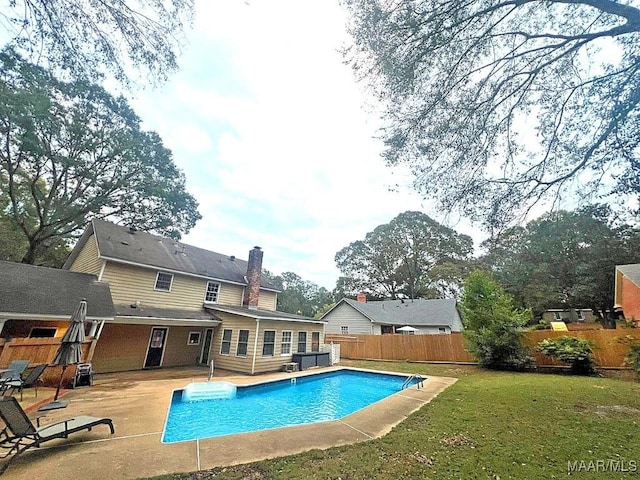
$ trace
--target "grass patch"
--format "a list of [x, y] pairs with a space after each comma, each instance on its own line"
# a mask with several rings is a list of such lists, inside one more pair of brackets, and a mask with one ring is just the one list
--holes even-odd
[[[466, 479], [470, 478], [507, 479], [547, 479], [568, 477], [568, 461], [621, 460], [627, 468], [630, 461], [640, 463], [640, 384], [613, 379], [542, 374], [494, 372], [466, 366], [379, 362], [342, 362], [355, 367], [429, 375], [458, 377], [459, 381], [381, 438], [357, 444], [273, 459], [255, 463], [200, 472], [155, 477], [156, 480], [235, 479], [400, 479]], [[605, 474], [601, 471], [578, 471], [571, 476], [583, 479], [600, 478], [604, 475], [627, 476], [631, 473]]]

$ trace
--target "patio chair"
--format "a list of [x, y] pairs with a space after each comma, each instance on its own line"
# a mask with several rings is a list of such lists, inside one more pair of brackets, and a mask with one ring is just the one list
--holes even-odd
[[0, 447], [9, 450], [0, 457], [5, 458], [14, 455], [0, 467], [0, 474], [4, 473], [11, 463], [19, 454], [32, 447], [40, 447], [42, 443], [56, 439], [66, 439], [71, 434], [86, 430], [91, 431], [94, 426], [103, 424], [109, 426], [111, 434], [115, 434], [112, 419], [89, 416], [80, 416], [48, 425], [35, 427], [32, 422], [14, 397], [2, 397], [0, 401], [0, 415], [6, 426], [0, 433]]
[[40, 378], [46, 368], [47, 368], [48, 364], [40, 364], [33, 368], [24, 379], [13, 380], [5, 381], [0, 387], [0, 391], [4, 397], [4, 395], [12, 395], [16, 389], [19, 389], [21, 402], [23, 399], [23, 392], [24, 388], [35, 387], [35, 396], [37, 399], [37, 386]]
[[30, 362], [29, 360], [13, 360], [7, 368], [7, 371], [0, 376], [0, 380], [4, 382], [18, 380], [22, 378], [22, 375], [28, 366]]

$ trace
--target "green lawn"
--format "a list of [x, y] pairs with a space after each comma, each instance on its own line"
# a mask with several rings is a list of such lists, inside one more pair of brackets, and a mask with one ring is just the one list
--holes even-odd
[[[582, 462], [583, 470], [571, 474], [570, 478], [636, 478], [640, 476], [640, 383], [606, 378], [592, 378], [545, 374], [490, 372], [473, 367], [408, 363], [370, 362], [348, 362], [349, 365], [373, 369], [458, 377], [458, 382], [404, 421], [383, 438], [348, 446], [284, 457], [246, 465], [216, 469], [206, 472], [158, 477], [156, 479], [343, 479], [466, 479], [473, 478], [506, 479], [547, 479], [568, 477], [568, 462]], [[637, 465], [637, 472], [603, 472], [604, 468], [632, 468]]]

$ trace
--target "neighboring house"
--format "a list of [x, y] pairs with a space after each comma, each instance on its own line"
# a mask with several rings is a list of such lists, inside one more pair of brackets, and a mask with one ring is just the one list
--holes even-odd
[[375, 301], [367, 302], [365, 295], [359, 295], [357, 300], [344, 298], [321, 318], [327, 322], [325, 328], [326, 334], [371, 334], [378, 335], [382, 334], [403, 333], [397, 329], [404, 327], [413, 327], [409, 331], [416, 335], [425, 334], [449, 334], [463, 329], [455, 299], [430, 299]]
[[[86, 297], [92, 326], [90, 334], [97, 339], [90, 359], [96, 372], [113, 372], [148, 368], [214, 364], [216, 368], [252, 374], [277, 370], [291, 361], [294, 353], [319, 351], [324, 340], [324, 321], [276, 311], [278, 289], [261, 278], [263, 251], [258, 247], [252, 248], [247, 261], [195, 247], [173, 240], [98, 220], [90, 223], [61, 270], [40, 269], [29, 275], [6, 271], [8, 284], [0, 292], [0, 304], [5, 305], [5, 299], [17, 302], [24, 289], [37, 296], [28, 302], [37, 304], [34, 311], [25, 311], [35, 319], [67, 321], [82, 297]], [[76, 277], [99, 285], [109, 297], [110, 313], [96, 316], [97, 302], [85, 289], [67, 289], [62, 297], [57, 291]], [[19, 303], [13, 304], [1, 318], [27, 320]], [[27, 336], [28, 324], [23, 324], [21, 336]], [[12, 268], [25, 267], [19, 264], [10, 264]], [[56, 309], [59, 304], [64, 310]]]
[[591, 309], [587, 308], [572, 309], [568, 308], [566, 309], [549, 309], [542, 313], [542, 318], [545, 322], [560, 321], [572, 323], [579, 322], [593, 322], [597, 320]]
[[640, 322], [640, 264], [632, 264], [628, 265], [620, 265], [615, 267], [615, 280], [614, 309], [621, 311], [625, 319], [630, 322], [632, 321], [638, 325]]
[[68, 327], [70, 318], [83, 298], [87, 300], [87, 334], [94, 336], [102, 322], [114, 320], [115, 312], [108, 284], [99, 281], [95, 275], [11, 262], [0, 261], [0, 337], [41, 338], [62, 337]]

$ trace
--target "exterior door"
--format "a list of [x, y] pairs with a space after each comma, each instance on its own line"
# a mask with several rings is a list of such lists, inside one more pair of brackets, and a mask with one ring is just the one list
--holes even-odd
[[152, 329], [147, 353], [144, 368], [148, 368], [159, 367], [161, 364], [167, 337], [168, 328], [154, 327]]
[[200, 363], [203, 364], [209, 364], [210, 349], [212, 341], [214, 329], [206, 329], [205, 334], [201, 356]]

